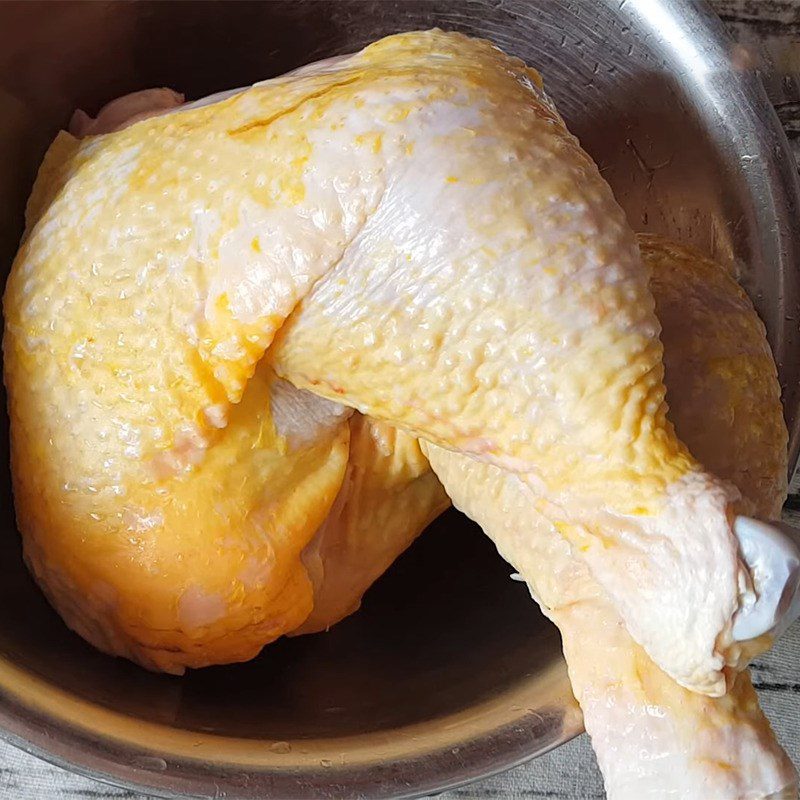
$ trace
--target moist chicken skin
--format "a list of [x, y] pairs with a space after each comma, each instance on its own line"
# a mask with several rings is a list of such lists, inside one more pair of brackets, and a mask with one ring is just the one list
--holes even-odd
[[[434, 470], [451, 486], [454, 504], [476, 518], [502, 554], [526, 580], [533, 595], [561, 632], [570, 679], [601, 767], [609, 800], [756, 800], [797, 798], [795, 770], [770, 729], [746, 672], [738, 675], [727, 695], [713, 699], [681, 688], [653, 663], [629, 635], [610, 601], [587, 567], [544, 515], [531, 515], [532, 494], [524, 482], [495, 468], [438, 448], [427, 447]], [[739, 511], [765, 519], [777, 519], [786, 496], [786, 432], [776, 371], [763, 326], [744, 291], [724, 268], [693, 250], [653, 236], [638, 236], [641, 252], [652, 271], [651, 283], [665, 346], [667, 396], [677, 431], [708, 468], [733, 483], [742, 492]]]
[[[742, 666], [742, 653], [731, 634], [733, 615], [752, 592], [730, 526], [737, 491], [705, 472], [678, 440], [666, 418], [661, 343], [645, 268], [628, 225], [596, 167], [565, 128], [533, 71], [486, 43], [454, 34], [430, 32], [388, 37], [356, 55], [253, 87], [209, 105], [190, 107], [80, 142], [63, 133], [49, 151], [30, 202], [26, 234], [7, 285], [5, 349], [19, 518], [33, 570], [65, 617], [76, 602], [96, 626], [124, 617], [125, 625], [81, 631], [119, 653], [160, 647], [171, 667], [243, 658], [298, 620], [277, 599], [308, 594], [307, 575], [297, 556], [329, 510], [346, 463], [343, 433], [312, 455], [327, 502], [308, 505], [291, 527], [275, 511], [254, 414], [244, 420], [241, 409], [261, 387], [254, 372], [264, 357], [293, 385], [350, 406], [431, 442], [523, 476], [541, 506], [585, 560], [634, 637], [667, 673], [694, 690], [716, 695], [726, 691], [727, 668]], [[158, 613], [126, 608], [113, 580], [128, 570], [148, 593], [165, 601]], [[241, 578], [249, 554], [260, 547], [278, 553], [274, 575]], [[198, 576], [176, 559], [188, 547], [203, 550], [209, 568]], [[254, 634], [244, 650], [214, 649], [241, 628]], [[260, 619], [266, 603], [278, 603], [276, 614]], [[171, 502], [183, 493], [199, 501]]]
[[[257, 437], [223, 407], [212, 407], [205, 421], [234, 429], [212, 445], [220, 457], [208, 467], [191, 437], [156, 463], [161, 490], [184, 492], [178, 527], [204, 517], [209, 506], [184, 502], [194, 491], [220, 499], [214, 479], [224, 476], [231, 459], [246, 465], [230, 477], [255, 481], [256, 489], [243, 492], [251, 526], [250, 552], [236, 540], [220, 564], [223, 572], [254, 552], [254, 560], [231, 581], [249, 591], [261, 578], [260, 594], [253, 592], [261, 616], [240, 630], [228, 630], [238, 610], [235, 605], [207, 624], [222, 608], [212, 590], [175, 581], [171, 589], [156, 580], [159, 596], [150, 596], [140, 570], [155, 578], [162, 563], [195, 559], [194, 545], [218, 541], [207, 526], [150, 550], [148, 560], [120, 559], [125, 547], [92, 550], [84, 538], [74, 554], [56, 550], [56, 561], [28, 535], [25, 550], [34, 571], [70, 624], [99, 645], [157, 668], [179, 671], [185, 666], [246, 658], [308, 613], [297, 632], [322, 630], [355, 608], [363, 591], [448, 501], [412, 436], [384, 422], [360, 416], [279, 381], [264, 362], [246, 388], [241, 405], [258, 423]], [[616, 610], [581, 557], [544, 515], [530, 512], [542, 499], [523, 478], [425, 444], [443, 476], [461, 466], [468, 472], [453, 483], [455, 496], [464, 507], [481, 497], [486, 501], [473, 512], [520, 571], [562, 630], [570, 671], [612, 798], [669, 797], [727, 800], [758, 797], [791, 784], [794, 773], [761, 714], [746, 675], [738, 676], [726, 698], [710, 699], [676, 686], [629, 636]], [[733, 482], [744, 494], [736, 509], [763, 516], [774, 515], [785, 492], [785, 438], [772, 362], [762, 328], [745, 296], [721, 268], [676, 245], [645, 239], [639, 241], [655, 276], [652, 285], [662, 321], [672, 418], [695, 454], [713, 472]], [[29, 228], [61, 190], [60, 182], [74, 153], [74, 141], [64, 137], [54, 145], [29, 207]], [[58, 559], [79, 561], [88, 554], [89, 603], [80, 602], [81, 587], [66, 581]], [[276, 536], [274, 524], [289, 508], [301, 510], [289, 527], [286, 545], [274, 553], [255, 548]], [[178, 626], [175, 630], [147, 631], [152, 619], [139, 607], [164, 601], [157, 620]], [[158, 514], [144, 515], [137, 510], [126, 522], [145, 528], [164, 524]], [[498, 494], [490, 484], [513, 489], [497, 525]], [[670, 324], [670, 304], [696, 321], [697, 325]], [[104, 559], [120, 572], [118, 585], [103, 585]], [[125, 117], [120, 104], [110, 106], [105, 116], [117, 127]], [[157, 98], [161, 112], [180, 98], [158, 89]], [[302, 502], [280, 506], [292, 480]], [[207, 581], [213, 564], [199, 559], [196, 578]], [[170, 470], [185, 471], [182, 489], [170, 483]], [[254, 565], [272, 565], [271, 557], [281, 563], [264, 577]], [[99, 132], [94, 121], [78, 118], [85, 132]], [[73, 355], [83, 361], [88, 340]], [[379, 537], [369, 520], [381, 520]], [[284, 573], [297, 578], [280, 585]], [[36, 503], [32, 492], [22, 504]]]
[[346, 474], [336, 502], [313, 539], [303, 551], [302, 559], [314, 587], [314, 604], [310, 615], [292, 635], [318, 632], [326, 629], [358, 609], [364, 593], [372, 584], [438, 515], [451, 504], [415, 438], [384, 423], [354, 413], [350, 421], [350, 452]]
[[[130, 553], [86, 540], [70, 554], [40, 549], [34, 540], [26, 540], [26, 559], [43, 588], [72, 628], [106, 652], [126, 656], [151, 669], [180, 673], [184, 668], [251, 659], [265, 644], [283, 634], [325, 630], [356, 609], [365, 590], [449, 502], [413, 437], [278, 380], [267, 363], [262, 363], [212, 460], [193, 472], [192, 483], [163, 481], [156, 492], [162, 502], [145, 515], [128, 501], [122, 519], [129, 532]], [[147, 90], [112, 101], [95, 119], [76, 113], [69, 128], [77, 136], [107, 133], [182, 104], [183, 96], [169, 90]], [[236, 542], [225, 529], [225, 504], [242, 503], [252, 524], [250, 541]], [[29, 222], [38, 212], [38, 191], [62, 165], [63, 149], [52, 149], [28, 208]], [[162, 505], [188, 522], [203, 520], [188, 536], [163, 537], [161, 530], [171, 522]], [[220, 613], [219, 598], [227, 585], [250, 600], [232, 613]], [[273, 548], [269, 534], [259, 543], [257, 535], [271, 532], [265, 515], [284, 526], [285, 548]], [[68, 583], [62, 564], [78, 560], [89, 590]], [[17, 503], [24, 503], [29, 480], [20, 476]], [[210, 544], [227, 535], [223, 559]], [[372, 535], [372, 523], [380, 523], [380, 535]], [[217, 491], [207, 491], [209, 484], [219, 481]]]

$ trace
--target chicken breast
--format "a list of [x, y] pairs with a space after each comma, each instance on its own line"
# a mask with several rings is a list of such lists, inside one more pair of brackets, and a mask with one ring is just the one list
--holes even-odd
[[[796, 775], [791, 762], [775, 740], [746, 673], [739, 674], [725, 697], [711, 698], [681, 688], [657, 667], [633, 640], [606, 595], [586, 565], [546, 516], [530, 514], [536, 498], [523, 480], [493, 466], [429, 445], [432, 466], [450, 488], [454, 503], [476, 519], [527, 582], [534, 597], [561, 631], [570, 679], [603, 774], [609, 800], [758, 800], [796, 797]], [[744, 292], [725, 269], [694, 251], [651, 236], [638, 237], [644, 259], [653, 269], [652, 285], [658, 316], [662, 323], [670, 414], [681, 436], [710, 470], [732, 482], [742, 492], [741, 509], [763, 518], [776, 518], [786, 497], [786, 434], [776, 373], [763, 326]]]
[[[647, 275], [630, 229], [596, 167], [567, 131], [533, 71], [484, 42], [432, 31], [389, 37], [356, 54], [83, 141], [62, 133], [46, 158], [31, 200], [27, 232], [7, 286], [5, 342], [19, 519], [31, 563], [62, 614], [92, 618], [101, 595], [112, 609], [120, 599], [84, 565], [96, 560], [103, 576], [128, 567], [147, 585], [147, 594], [190, 592], [192, 664], [219, 660], [210, 643], [243, 626], [255, 630], [248, 652], [298, 620], [252, 621], [252, 610], [265, 608], [263, 590], [242, 584], [240, 546], [252, 536], [265, 551], [287, 551], [292, 568], [269, 581], [305, 592], [307, 577], [293, 555], [308, 543], [285, 530], [265, 467], [256, 467], [260, 429], [241, 416], [257, 381], [257, 366], [265, 357], [293, 385], [347, 405], [430, 442], [521, 476], [537, 500], [530, 513], [546, 513], [587, 564], [634, 638], [663, 669], [686, 686], [712, 695], [725, 692], [727, 667], [741, 667], [744, 652], [732, 635], [734, 615], [755, 596], [730, 526], [737, 490], [704, 471], [678, 439], [666, 418], [661, 345]], [[196, 549], [199, 529], [208, 545], [209, 581], [161, 567], [185, 536]], [[327, 450], [314, 453], [332, 503], [346, 462], [343, 429], [338, 426]], [[184, 630], [180, 616], [144, 620], [137, 610], [123, 629]], [[123, 516], [129, 506], [142, 518], [159, 520], [141, 542]], [[139, 647], [84, 627], [82, 633], [125, 655]], [[315, 531], [329, 507], [327, 500], [301, 514], [303, 532]], [[221, 483], [195, 484], [196, 476], [220, 472], [235, 449], [237, 464]], [[251, 494], [238, 494], [228, 482], [235, 475]], [[217, 564], [223, 553], [232, 560], [226, 577]], [[202, 504], [172, 502], [182, 491]]]

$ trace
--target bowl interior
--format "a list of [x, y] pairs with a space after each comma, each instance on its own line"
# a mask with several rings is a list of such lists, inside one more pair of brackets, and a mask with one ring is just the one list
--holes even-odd
[[[131, 783], [207, 797], [222, 786], [229, 796], [396, 796], [431, 790], [505, 766], [567, 739], [580, 729], [561, 659], [558, 636], [476, 526], [452, 510], [439, 519], [369, 592], [360, 611], [327, 634], [277, 642], [250, 664], [207, 669], [179, 678], [155, 675], [96, 652], [66, 629], [45, 602], [22, 565], [8, 476], [7, 423], [3, 418], [0, 465], [0, 723], [18, 741], [52, 758]], [[649, 13], [614, 2], [377, 2], [342, 0], [337, 2], [201, 3], [7, 3], [0, 5], [0, 178], [0, 267], [7, 272], [22, 229], [22, 209], [43, 150], [76, 106], [94, 113], [107, 99], [148, 86], [172, 86], [192, 98], [254, 82], [317, 59], [350, 51], [391, 32], [437, 26], [483, 36], [538, 67], [569, 126], [599, 163], [635, 228], [671, 234], [738, 266], [766, 321], [787, 388], [788, 421], [795, 425], [794, 366], [783, 358], [794, 342], [783, 318], [796, 301], [795, 278], [785, 272], [794, 234], [788, 208], [795, 196], [782, 184], [785, 154], [770, 117], [755, 131], [756, 115], [770, 112], [751, 75], [731, 75], [719, 29], [707, 14], [679, 3], [653, 3]], [[694, 51], [668, 26], [674, 19], [691, 26], [703, 47]], [[756, 157], [771, 152], [771, 172], [740, 160], [744, 150]], [[786, 228], [777, 238], [770, 229], [776, 218]], [[744, 96], [751, 105], [733, 114]]]
[[50, 608], [23, 567], [17, 538], [8, 518], [0, 552], [4, 564], [0, 601], [7, 610], [0, 618], [0, 653], [18, 666], [87, 701], [142, 720], [199, 733], [273, 742], [353, 736], [432, 721], [503, 694], [515, 682], [528, 677], [560, 657], [557, 631], [539, 614], [523, 585], [509, 580], [509, 569], [477, 526], [453, 510], [442, 516], [370, 591], [360, 611], [325, 634], [283, 639], [264, 649], [260, 657], [248, 663], [190, 671], [183, 677], [155, 675], [125, 661], [104, 656], [70, 632]]

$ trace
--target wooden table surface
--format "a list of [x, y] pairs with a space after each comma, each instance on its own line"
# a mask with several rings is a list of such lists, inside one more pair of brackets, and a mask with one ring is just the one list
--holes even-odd
[[[713, 0], [713, 4], [737, 41], [760, 51], [769, 69], [763, 74], [766, 88], [777, 110], [800, 165], [800, 80], [792, 74], [800, 75], [800, 0]], [[587, 737], [583, 735], [546, 756], [496, 777], [441, 795], [441, 800], [518, 800], [603, 800], [602, 782]], [[6, 800], [150, 800], [145, 795], [113, 787], [67, 772], [0, 741], [0, 798]], [[800, 770], [800, 622], [768, 654], [754, 665], [753, 677], [763, 705], [782, 743]]]

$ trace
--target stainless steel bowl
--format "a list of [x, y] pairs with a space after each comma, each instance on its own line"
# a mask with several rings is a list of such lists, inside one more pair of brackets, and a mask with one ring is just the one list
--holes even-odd
[[[477, 529], [453, 511], [438, 521], [367, 596], [363, 610], [328, 634], [279, 642], [250, 664], [198, 671], [181, 679], [155, 675], [99, 654], [68, 632], [39, 594], [22, 566], [7, 471], [3, 466], [0, 555], [0, 726], [13, 742], [56, 763], [155, 794], [235, 798], [408, 797], [437, 791], [517, 764], [569, 739], [582, 728], [567, 682], [556, 632], [541, 616]], [[781, 371], [794, 459], [798, 446], [798, 359], [787, 358], [797, 345], [799, 236], [795, 174], [782, 131], [746, 58], [735, 51], [706, 5], [678, 0], [485, 0], [469, 2], [340, 2], [202, 3], [0, 3], [0, 260], [7, 269], [20, 234], [23, 205], [45, 146], [77, 105], [91, 111], [113, 96], [141, 87], [170, 84], [194, 98], [279, 73], [311, 60], [353, 50], [390, 32], [437, 26], [485, 36], [539, 68], [568, 123], [599, 163], [637, 229], [668, 233], [736, 264], [767, 325]], [[8, 462], [5, 434], [0, 463]]]

